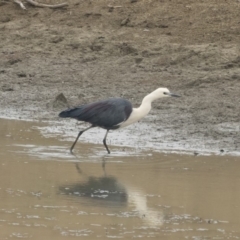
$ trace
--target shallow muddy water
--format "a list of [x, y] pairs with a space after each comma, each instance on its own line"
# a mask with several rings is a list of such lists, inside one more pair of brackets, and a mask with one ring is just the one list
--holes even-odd
[[132, 149], [111, 147], [112, 154], [106, 155], [102, 145], [84, 144], [79, 141], [76, 147], [76, 157], [69, 154], [69, 148], [72, 142], [60, 141], [55, 137], [47, 138], [41, 135], [37, 127], [46, 125], [38, 123], [0, 119], [0, 239], [13, 239], [17, 238], [34, 239], [67, 239], [81, 237], [87, 239], [106, 239], [115, 238], [130, 239], [135, 238], [150, 239], [240, 239], [240, 193], [239, 189], [240, 173], [240, 158], [227, 156], [202, 156], [167, 154], [162, 154], [151, 152], [136, 152]]

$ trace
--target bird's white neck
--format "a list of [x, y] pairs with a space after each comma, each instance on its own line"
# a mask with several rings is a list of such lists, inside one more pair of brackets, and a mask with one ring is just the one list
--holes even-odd
[[121, 123], [121, 127], [124, 127], [129, 125], [138, 121], [144, 117], [149, 113], [151, 109], [151, 105], [152, 101], [153, 101], [159, 98], [159, 97], [156, 93], [156, 91], [153, 91], [153, 92], [144, 97], [141, 104], [138, 108], [133, 108], [133, 110], [129, 118], [122, 124]]

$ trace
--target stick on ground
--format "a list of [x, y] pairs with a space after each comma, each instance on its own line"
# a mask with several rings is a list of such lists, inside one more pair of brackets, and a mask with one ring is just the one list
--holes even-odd
[[15, 3], [19, 5], [22, 9], [26, 10], [26, 8], [23, 3], [19, 0], [14, 0]]
[[[59, 8], [64, 7], [68, 5], [68, 3], [63, 3], [51, 5], [39, 3], [35, 1], [31, 0], [26, 0], [27, 2], [36, 7], [42, 7], [55, 8]], [[14, 0], [17, 1], [19, 0]]]

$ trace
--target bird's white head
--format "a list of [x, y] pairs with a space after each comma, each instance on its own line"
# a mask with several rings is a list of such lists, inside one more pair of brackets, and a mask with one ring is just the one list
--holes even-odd
[[179, 97], [181, 96], [170, 92], [167, 88], [159, 88], [157, 89], [153, 92], [153, 93], [155, 97], [155, 98], [170, 97]]

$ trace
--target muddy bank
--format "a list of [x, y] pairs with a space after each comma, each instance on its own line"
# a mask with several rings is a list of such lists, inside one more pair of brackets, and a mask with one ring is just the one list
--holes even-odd
[[[1, 117], [12, 117], [55, 121], [54, 126], [62, 124], [62, 134], [71, 128], [74, 136], [74, 122], [70, 127], [56, 117], [58, 112], [66, 107], [66, 104], [53, 104], [56, 96], [61, 92], [65, 95], [70, 105], [89, 102], [113, 96], [122, 96], [132, 101], [135, 106], [139, 105], [144, 96], [155, 89], [163, 86], [182, 95], [181, 99], [165, 99], [155, 102], [150, 116], [143, 120], [143, 125], [135, 126], [122, 131], [129, 132], [129, 144], [145, 146], [148, 142], [152, 142], [150, 147], [161, 150], [178, 148], [182, 150], [233, 153], [240, 152], [239, 124], [240, 120], [240, 71], [238, 19], [239, 2], [228, 4], [223, 1], [204, 1], [197, 3], [189, 1], [176, 1], [166, 2], [150, 1], [147, 5], [142, 1], [114, 1], [110, 7], [103, 1], [98, 1], [93, 4], [89, 1], [72, 2], [67, 9], [55, 10], [31, 8], [24, 12], [12, 3], [3, 2], [0, 11], [0, 47], [0, 91]], [[120, 133], [114, 133], [112, 138], [117, 139]], [[114, 144], [122, 142], [120, 137]]]

